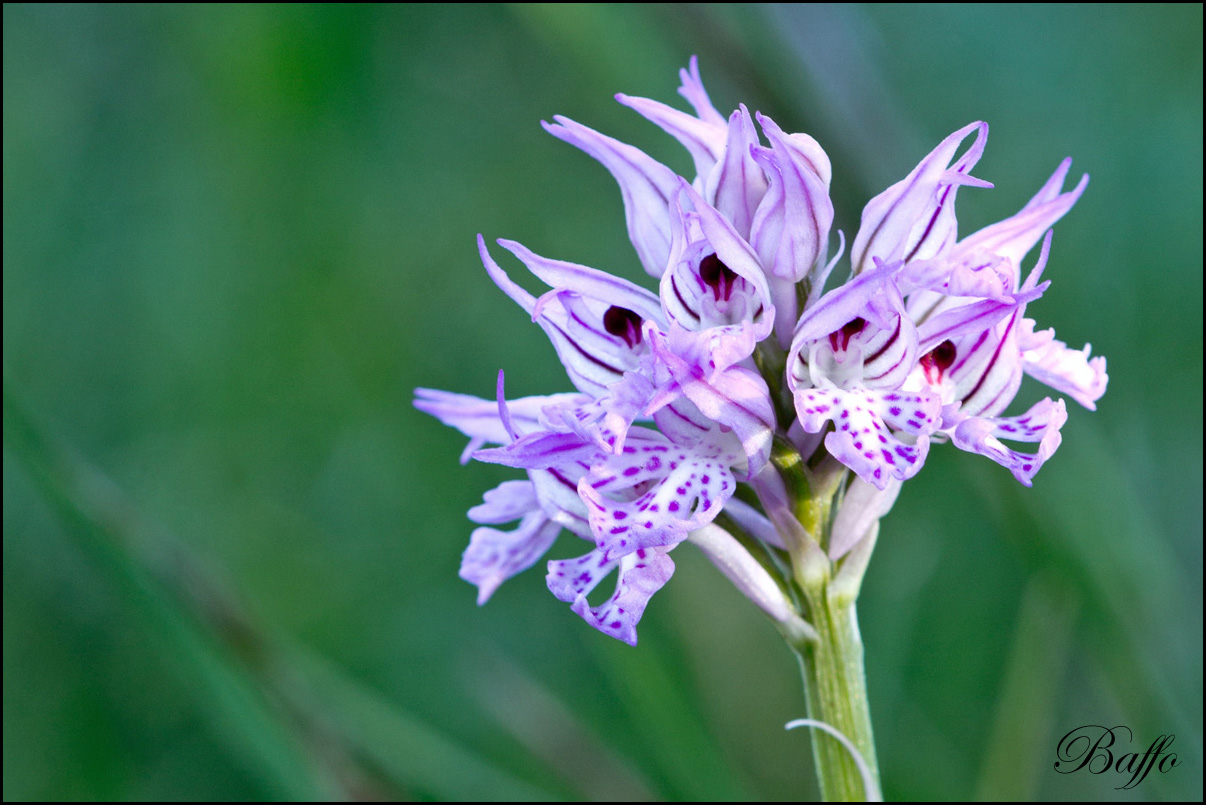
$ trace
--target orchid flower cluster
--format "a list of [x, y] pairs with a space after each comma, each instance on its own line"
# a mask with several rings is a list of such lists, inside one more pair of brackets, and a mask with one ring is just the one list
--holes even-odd
[[[1027, 307], [1044, 293], [1052, 225], [1078, 201], [1088, 177], [1066, 192], [1067, 159], [1018, 214], [959, 239], [954, 203], [960, 186], [992, 187], [971, 174], [985, 147], [988, 126], [978, 121], [949, 135], [905, 177], [867, 203], [851, 247], [849, 279], [826, 292], [827, 282], [844, 251], [844, 235], [831, 258], [830, 160], [812, 136], [786, 133], [768, 117], [740, 107], [726, 119], [711, 104], [693, 58], [679, 88], [694, 115], [647, 98], [616, 97], [688, 149], [697, 175], [689, 181], [635, 148], [561, 116], [544, 128], [602, 163], [621, 186], [630, 241], [658, 292], [587, 266], [546, 258], [511, 240], [498, 241], [550, 290], [535, 297], [508, 276], [479, 236], [480, 257], [491, 279], [548, 334], [576, 392], [506, 400], [500, 371], [495, 400], [418, 388], [416, 406], [471, 438], [463, 456], [525, 470], [526, 476], [491, 489], [467, 515], [476, 523], [459, 575], [477, 586], [483, 604], [502, 582], [541, 560], [563, 528], [590, 543], [583, 556], [548, 561], [547, 587], [590, 625], [632, 645], [647, 602], [675, 570], [669, 553], [683, 541], [693, 542], [749, 597], [781, 626], [799, 620], [789, 592], [751, 547], [795, 556], [810, 539], [835, 563], [871, 533], [905, 481], [920, 471], [935, 441], [992, 459], [1026, 486], [1059, 446], [1067, 415], [1064, 400], [1043, 399], [1021, 414], [1005, 415], [1026, 373], [1091, 410], [1106, 388], [1105, 359], [1067, 346], [1026, 316]], [[812, 475], [827, 470], [842, 494], [824, 535], [810, 533], [793, 513], [793, 487], [783, 479], [793, 463]], [[615, 570], [615, 593], [596, 606], [586, 597]], [[1003, 441], [1037, 443], [1034, 452], [1017, 451]], [[1029, 271], [1022, 261], [1042, 242]]]

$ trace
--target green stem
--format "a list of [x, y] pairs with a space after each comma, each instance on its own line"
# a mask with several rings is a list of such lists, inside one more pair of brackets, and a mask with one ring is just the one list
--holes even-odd
[[801, 668], [809, 717], [834, 727], [854, 744], [870, 771], [874, 790], [867, 791], [860, 769], [848, 750], [834, 736], [814, 729], [811, 746], [824, 801], [863, 801], [879, 794], [878, 772], [863, 665], [863, 648], [857, 622], [855, 600], [875, 534], [869, 533], [865, 551], [851, 552], [842, 563], [834, 564], [826, 555], [833, 502], [846, 471], [826, 456], [815, 467], [805, 471], [807, 493], [795, 496], [795, 516], [812, 538], [810, 549], [793, 556], [793, 579], [803, 598], [804, 617], [816, 630], [815, 640], [793, 642]]
[[[841, 594], [829, 594], [828, 583], [804, 592], [809, 611], [807, 617], [817, 631], [817, 640], [793, 645], [800, 662], [809, 717], [829, 724], [845, 735], [857, 748], [870, 770], [877, 792], [879, 787], [878, 774], [863, 666], [863, 648], [858, 628], [854, 601]], [[834, 737], [815, 729], [812, 735], [813, 755], [824, 801], [862, 801], [868, 799], [862, 777], [852, 756]]]

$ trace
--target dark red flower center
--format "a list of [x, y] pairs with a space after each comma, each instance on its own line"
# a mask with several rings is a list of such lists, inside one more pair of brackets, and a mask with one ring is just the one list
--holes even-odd
[[642, 341], [642, 334], [641, 330], [642, 320], [640, 316], [631, 310], [617, 306], [610, 306], [603, 316], [603, 327], [609, 334], [622, 338], [631, 349]]
[[832, 349], [836, 352], [845, 351], [848, 347], [850, 339], [861, 332], [866, 327], [866, 321], [860, 317], [858, 317], [845, 324], [841, 329], [830, 334], [829, 337]]
[[718, 301], [723, 300], [728, 302], [735, 284], [740, 277], [724, 263], [713, 253], [703, 258], [700, 263], [699, 274], [704, 283], [711, 288], [714, 298]]
[[927, 381], [932, 384], [936, 384], [942, 381], [945, 371], [954, 363], [956, 356], [956, 346], [947, 339], [921, 358], [920, 362]]

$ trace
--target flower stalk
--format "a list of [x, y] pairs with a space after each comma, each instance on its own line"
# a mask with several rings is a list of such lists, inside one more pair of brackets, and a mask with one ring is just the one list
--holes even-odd
[[[854, 601], [842, 602], [820, 590], [817, 597], [809, 596], [810, 621], [818, 633], [817, 639], [792, 646], [800, 663], [809, 718], [829, 724], [849, 738], [862, 756], [877, 786], [879, 777], [863, 665], [863, 646], [859, 634]], [[842, 744], [830, 735], [814, 732], [812, 740], [814, 761], [823, 800], [833, 802], [863, 801], [869, 798], [855, 760]]]
[[[807, 640], [787, 640], [799, 662], [809, 718], [829, 725], [848, 738], [860, 755], [877, 793], [878, 772], [864, 668], [862, 643], [857, 621], [856, 600], [861, 582], [879, 528], [876, 522], [853, 550], [839, 562], [832, 562], [820, 547], [832, 544], [830, 524], [835, 495], [846, 474], [843, 469], [823, 466], [817, 471], [808, 471], [797, 453], [780, 442], [772, 453], [772, 462], [788, 479], [786, 485], [796, 494], [794, 510], [800, 527], [812, 537], [802, 551], [793, 554], [792, 582], [798, 589], [803, 619], [812, 627]], [[861, 801], [874, 798], [867, 788], [862, 771], [849, 749], [833, 736], [820, 730], [812, 732], [813, 761], [824, 801]]]

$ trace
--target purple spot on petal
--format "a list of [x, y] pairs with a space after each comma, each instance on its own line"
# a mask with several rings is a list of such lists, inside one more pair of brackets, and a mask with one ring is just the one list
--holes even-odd
[[900, 416], [903, 410], [898, 406], [892, 406], [889, 411], [891, 416]]

